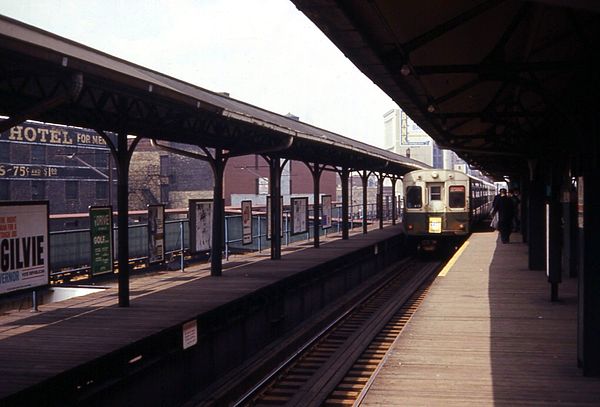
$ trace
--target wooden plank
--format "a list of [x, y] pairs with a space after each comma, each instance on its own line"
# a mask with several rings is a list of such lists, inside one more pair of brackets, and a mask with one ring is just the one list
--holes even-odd
[[446, 276], [438, 277], [422, 305], [408, 324], [362, 402], [362, 406], [401, 405], [442, 405], [446, 406], [485, 405], [542, 405], [575, 404], [596, 405], [600, 399], [600, 378], [582, 378], [576, 359], [576, 281], [567, 278], [560, 286], [561, 301], [555, 304], [549, 301], [549, 288], [545, 273], [527, 270], [527, 247], [519, 241], [509, 245], [496, 245], [496, 233], [473, 234], [467, 248]]

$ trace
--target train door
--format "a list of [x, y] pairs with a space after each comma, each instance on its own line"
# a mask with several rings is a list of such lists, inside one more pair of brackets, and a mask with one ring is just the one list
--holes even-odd
[[442, 214], [444, 211], [444, 203], [443, 199], [444, 195], [444, 184], [437, 182], [436, 183], [427, 183], [428, 199], [428, 212], [436, 214], [433, 216], [429, 216], [428, 223], [428, 227], [429, 233], [442, 233]]

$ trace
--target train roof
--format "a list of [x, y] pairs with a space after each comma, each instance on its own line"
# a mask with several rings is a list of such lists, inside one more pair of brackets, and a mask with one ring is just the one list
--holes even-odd
[[467, 174], [462, 171], [446, 169], [420, 169], [409, 172], [403, 176], [404, 180], [408, 179], [413, 178], [421, 174], [431, 174], [436, 173], [442, 176], [443, 179], [447, 178], [448, 174], [454, 174], [454, 179], [469, 179], [480, 182], [487, 185], [495, 188], [495, 185], [493, 183], [481, 178], [475, 177], [471, 175]]

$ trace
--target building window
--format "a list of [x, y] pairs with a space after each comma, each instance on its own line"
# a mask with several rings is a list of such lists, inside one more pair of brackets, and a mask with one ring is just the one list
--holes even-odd
[[95, 185], [96, 189], [96, 199], [107, 199], [108, 197], [108, 183], [104, 181], [96, 181]]
[[161, 203], [163, 203], [167, 204], [169, 201], [169, 185], [165, 184], [161, 184], [160, 187], [160, 197]]
[[44, 181], [31, 181], [31, 194], [32, 200], [41, 200], [46, 199], [46, 182]]
[[160, 158], [160, 176], [166, 177], [169, 176], [170, 170], [170, 157], [167, 155], [161, 155]]
[[10, 200], [10, 181], [6, 180], [0, 180], [0, 200]]
[[10, 163], [10, 144], [8, 143], [0, 143], [0, 163], [4, 164], [6, 163]]
[[266, 177], [258, 177], [256, 181], [257, 183], [257, 194], [260, 195], [268, 195], [269, 191], [269, 179]]
[[46, 162], [46, 146], [40, 145], [32, 145], [31, 148], [31, 163], [41, 163], [45, 164]]
[[65, 198], [69, 200], [74, 200], [78, 199], [79, 195], [79, 185], [78, 181], [65, 181]]
[[95, 167], [103, 169], [108, 168], [108, 156], [109, 152], [101, 151], [97, 151], [94, 153], [94, 157]]

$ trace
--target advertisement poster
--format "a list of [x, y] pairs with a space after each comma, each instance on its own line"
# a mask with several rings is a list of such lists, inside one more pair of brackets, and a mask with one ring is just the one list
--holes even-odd
[[193, 252], [207, 251], [211, 249], [212, 237], [213, 200], [193, 199], [189, 201], [190, 225], [190, 245]]
[[165, 209], [164, 205], [148, 205], [148, 260], [149, 264], [159, 263], [165, 261], [165, 243], [164, 239], [165, 221]]
[[90, 227], [91, 255], [91, 272], [92, 276], [113, 272], [113, 254], [112, 227], [112, 207], [90, 207], [89, 211]]
[[291, 198], [291, 208], [292, 230], [292, 234], [294, 235], [302, 233], [306, 233], [308, 229], [308, 198], [305, 197], [301, 198]]
[[42, 286], [49, 284], [48, 221], [48, 202], [1, 202], [0, 207], [0, 294]]
[[[267, 196], [266, 202], [267, 202], [266, 208], [267, 230], [267, 240], [271, 240], [271, 203], [270, 196]], [[280, 219], [281, 237], [283, 237], [284, 228], [283, 217], [283, 197], [281, 197], [280, 204], [280, 215], [281, 213]]]
[[322, 216], [321, 221], [323, 229], [332, 228], [332, 199], [331, 195], [322, 195]]
[[252, 201], [248, 200], [241, 201], [242, 223], [242, 242], [244, 245], [251, 244], [253, 240], [252, 221]]

